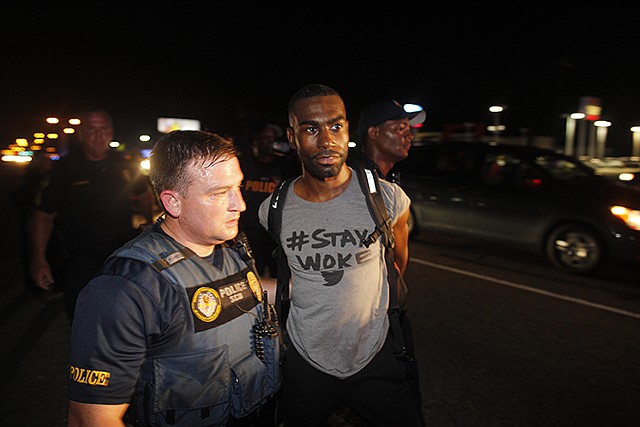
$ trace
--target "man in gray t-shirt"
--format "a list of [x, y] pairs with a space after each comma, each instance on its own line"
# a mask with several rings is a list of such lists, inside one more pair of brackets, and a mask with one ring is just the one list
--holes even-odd
[[[284, 206], [280, 238], [292, 273], [291, 290], [291, 307], [287, 321], [288, 345], [283, 368], [283, 381], [280, 412], [286, 425], [321, 426], [333, 411], [345, 404], [370, 425], [383, 426], [395, 425], [419, 426], [418, 415], [411, 399], [411, 389], [405, 379], [402, 364], [394, 359], [389, 334], [388, 308], [389, 298], [384, 248], [379, 241], [367, 247], [360, 242], [371, 233], [375, 225], [354, 173], [346, 164], [349, 136], [344, 102], [336, 91], [326, 86], [314, 84], [303, 87], [292, 98], [289, 104], [289, 126], [287, 133], [289, 141], [300, 157], [303, 173], [289, 188]], [[381, 192], [393, 224], [396, 242], [394, 253], [399, 270], [403, 273], [408, 261], [408, 220], [410, 200], [396, 184], [381, 182]], [[269, 198], [260, 207], [260, 222], [266, 227], [269, 204]]]

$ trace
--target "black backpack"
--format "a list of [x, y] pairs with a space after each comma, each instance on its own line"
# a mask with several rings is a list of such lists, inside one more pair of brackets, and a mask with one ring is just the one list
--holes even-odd
[[[387, 276], [390, 289], [390, 300], [388, 312], [394, 344], [394, 353], [398, 359], [411, 359], [407, 352], [400, 324], [399, 317], [405, 309], [405, 303], [407, 292], [407, 287], [400, 273], [396, 268], [393, 250], [395, 245], [395, 239], [390, 218], [380, 191], [379, 179], [376, 172], [359, 165], [354, 167], [358, 181], [367, 201], [368, 208], [376, 225], [372, 233], [361, 242], [367, 247], [381, 237], [385, 250], [385, 259], [387, 266]], [[282, 213], [288, 189], [295, 178], [291, 178], [282, 182], [271, 195], [268, 216], [268, 229], [277, 245], [274, 251], [274, 256], [278, 263], [277, 284], [275, 306], [281, 328], [285, 328], [290, 302], [289, 291], [290, 271], [285, 253], [280, 240], [280, 236], [282, 225]]]

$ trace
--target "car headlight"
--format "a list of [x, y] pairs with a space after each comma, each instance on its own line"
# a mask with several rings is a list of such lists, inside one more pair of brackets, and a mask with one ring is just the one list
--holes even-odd
[[610, 212], [615, 216], [623, 220], [628, 227], [635, 230], [640, 230], [640, 211], [627, 208], [623, 206], [610, 206]]
[[618, 179], [621, 181], [627, 182], [632, 181], [635, 177], [636, 176], [632, 173], [626, 172], [618, 175]]

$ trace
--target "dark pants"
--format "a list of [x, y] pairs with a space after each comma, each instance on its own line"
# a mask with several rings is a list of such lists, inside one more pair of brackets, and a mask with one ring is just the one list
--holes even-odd
[[408, 355], [412, 356], [412, 359], [403, 362], [405, 367], [406, 375], [406, 379], [412, 389], [414, 400], [420, 419], [422, 426], [427, 425], [422, 410], [422, 396], [420, 386], [419, 370], [415, 356], [415, 349], [413, 337], [412, 327], [406, 310], [400, 314], [400, 323], [404, 340]]
[[415, 406], [411, 388], [405, 378], [405, 369], [402, 362], [398, 362], [393, 355], [390, 338], [388, 337], [383, 347], [367, 366], [357, 373], [345, 379], [340, 379], [319, 371], [307, 363], [289, 343], [283, 366], [283, 381], [279, 411], [286, 427], [307, 427], [322, 426], [333, 412], [339, 408], [346, 405], [352, 412], [372, 426], [386, 427], [391, 426], [401, 426], [406, 427], [421, 426]]

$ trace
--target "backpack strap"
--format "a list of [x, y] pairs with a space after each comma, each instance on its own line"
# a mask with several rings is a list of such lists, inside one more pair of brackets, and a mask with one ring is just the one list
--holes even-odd
[[293, 182], [294, 178], [289, 178], [281, 183], [271, 195], [270, 200], [268, 214], [268, 230], [276, 243], [276, 247], [273, 255], [278, 264], [277, 283], [276, 291], [275, 308], [283, 328], [286, 326], [286, 319], [288, 314], [290, 301], [289, 290], [289, 285], [291, 273], [284, 250], [281, 243], [280, 236], [282, 225], [282, 213], [289, 186]]
[[384, 238], [383, 243], [387, 248], [393, 249], [395, 246], [395, 238], [390, 218], [380, 191], [380, 187], [378, 173], [362, 166], [357, 166], [355, 169], [361, 189], [367, 200], [367, 205], [376, 225], [374, 230], [363, 242], [367, 247], [374, 242], [381, 236]]
[[391, 219], [386, 208], [380, 189], [379, 177], [377, 172], [358, 164], [355, 169], [358, 180], [367, 202], [368, 207], [376, 225], [374, 231], [361, 242], [367, 247], [380, 237], [385, 248], [385, 260], [387, 267], [387, 277], [389, 288], [389, 318], [394, 340], [394, 354], [398, 359], [410, 360], [411, 356], [407, 352], [399, 318], [404, 306], [407, 290], [406, 285], [395, 264], [395, 258], [393, 250], [395, 246], [395, 239]]

